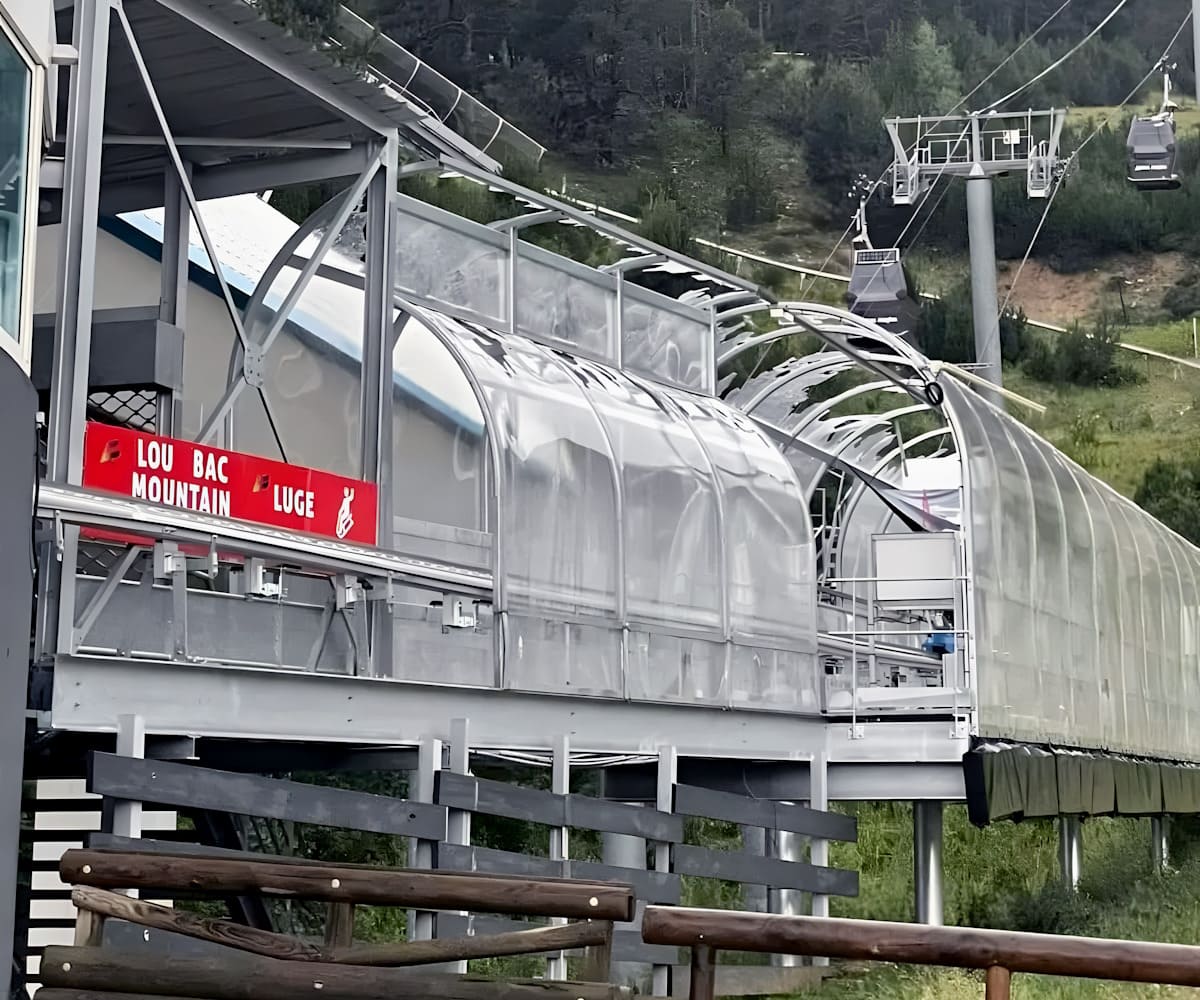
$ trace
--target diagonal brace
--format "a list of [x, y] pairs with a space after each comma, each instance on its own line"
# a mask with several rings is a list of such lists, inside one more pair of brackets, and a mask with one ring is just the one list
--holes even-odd
[[[260, 357], [267, 351], [286, 323], [292, 310], [316, 274], [323, 259], [334, 243], [355, 209], [360, 204], [368, 186], [382, 162], [381, 150], [370, 158], [364, 171], [344, 194], [331, 222], [326, 228], [313, 252], [304, 263], [297, 278], [261, 335], [252, 344], [243, 339], [242, 348], [247, 358]], [[228, 386], [220, 401], [215, 405], [198, 437], [200, 443], [210, 440], [235, 403], [243, 388], [249, 384], [245, 365]]]

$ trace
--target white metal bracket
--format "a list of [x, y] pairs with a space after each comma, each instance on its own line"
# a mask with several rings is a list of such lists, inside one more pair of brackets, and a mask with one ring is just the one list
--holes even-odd
[[444, 630], [453, 629], [474, 629], [478, 623], [478, 617], [477, 604], [470, 598], [459, 595], [445, 594], [442, 599], [442, 625]]

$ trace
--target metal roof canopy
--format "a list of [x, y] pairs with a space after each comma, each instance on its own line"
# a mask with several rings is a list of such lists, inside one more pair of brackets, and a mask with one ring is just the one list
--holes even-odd
[[[335, 63], [329, 55], [266, 19], [247, 0], [125, 0], [123, 6], [173, 133], [191, 169], [197, 196], [202, 199], [359, 174], [365, 165], [362, 148], [395, 132], [421, 155], [455, 155], [485, 172], [497, 171], [500, 165], [402, 94]], [[108, 215], [162, 204], [163, 174], [171, 170], [171, 162], [135, 62], [119, 31], [112, 31], [108, 40], [101, 211]], [[71, 38], [75, 3], [59, 0], [56, 15], [60, 40]], [[70, 98], [65, 87], [59, 93], [59, 122], [65, 122]]]

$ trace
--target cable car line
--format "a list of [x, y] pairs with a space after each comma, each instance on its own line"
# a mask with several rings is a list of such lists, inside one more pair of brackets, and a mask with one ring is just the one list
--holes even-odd
[[1133, 100], [1149, 80], [1161, 67], [1186, 27], [1192, 16], [1190, 9], [1182, 20], [1159, 59], [1118, 105], [1085, 137], [1067, 159], [1067, 165], [1058, 178], [1020, 263], [1007, 292], [997, 318], [998, 323], [1007, 309], [1022, 273], [1046, 221], [1055, 197], [1062, 187], [1068, 173], [1082, 151], [1096, 136], [1100, 134], [1127, 104]]
[[1118, 2], [1105, 18], [1088, 33], [1082, 40], [1077, 43], [1062, 56], [1020, 86], [1003, 97], [989, 104], [983, 111], [993, 111], [1000, 105], [1012, 99], [1059, 67], [1081, 49], [1107, 25], [1120, 11], [1127, 4], [1129, 0], [1118, 0]]
[[[1036, 39], [1070, 4], [1073, 0], [1063, 0], [1059, 7], [1055, 10], [1013, 49], [981, 80], [970, 90], [961, 96], [946, 114], [945, 117], [952, 115], [993, 78], [1026, 46]], [[856, 224], [853, 219], [840, 236], [817, 270], [824, 271], [842, 246]], [[889, 164], [871, 184], [866, 197], [868, 201], [887, 178], [891, 168]], [[807, 287], [801, 286], [801, 294], [815, 286], [816, 278]], [[917, 207], [917, 213], [922, 208], [928, 196]]]

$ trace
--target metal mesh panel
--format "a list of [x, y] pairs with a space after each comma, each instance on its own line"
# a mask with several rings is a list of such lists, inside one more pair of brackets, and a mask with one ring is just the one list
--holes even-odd
[[157, 409], [157, 393], [153, 390], [117, 390], [113, 391], [95, 391], [88, 395], [88, 408], [97, 415], [101, 415], [120, 425], [142, 431], [152, 432], [156, 429]]

